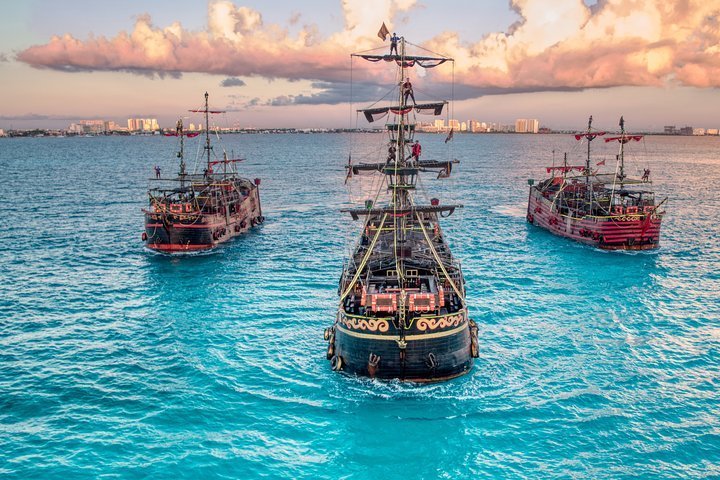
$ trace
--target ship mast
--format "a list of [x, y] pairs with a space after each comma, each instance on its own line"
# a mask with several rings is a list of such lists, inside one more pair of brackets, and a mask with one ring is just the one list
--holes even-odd
[[592, 190], [590, 184], [590, 160], [591, 150], [590, 145], [593, 138], [591, 134], [592, 122], [593, 118], [591, 114], [588, 121], [587, 134], [586, 136], [587, 140], [587, 153], [585, 173], [586, 193], [587, 212], [590, 213], [592, 212]]
[[619, 124], [621, 130], [620, 147], [620, 170], [619, 174], [620, 182], [620, 189], [622, 190], [624, 185], [623, 184], [625, 176], [624, 171], [624, 151], [625, 137], [624, 120], [623, 116], [621, 116]]
[[[404, 84], [405, 82], [405, 38], [401, 36], [400, 43], [400, 78], [399, 101], [400, 111], [397, 138], [396, 159], [393, 186], [392, 201], [394, 210], [405, 208], [408, 191], [404, 188], [398, 188], [405, 183], [402, 175], [399, 174], [398, 169], [406, 167], [405, 148], [405, 127], [406, 121], [404, 112], [405, 106]], [[398, 254], [398, 243], [403, 244], [406, 219], [404, 216], [399, 218], [394, 214], [394, 252], [400, 288], [404, 288], [404, 278], [402, 264], [402, 256]], [[398, 219], [400, 224], [398, 229]]]
[[209, 174], [211, 167], [211, 150], [212, 148], [210, 143], [209, 120], [209, 111], [208, 100], [209, 96], [208, 92], [205, 92], [205, 107], [204, 111], [205, 115], [205, 121], [206, 143], [205, 148], [207, 156], [207, 170]]
[[181, 188], [184, 188], [184, 185], [186, 173], [186, 165], [184, 159], [184, 139], [183, 124], [182, 119], [178, 119], [176, 126], [176, 133], [180, 138], [180, 149], [177, 155], [180, 160], [180, 170], [179, 174], [181, 181]]

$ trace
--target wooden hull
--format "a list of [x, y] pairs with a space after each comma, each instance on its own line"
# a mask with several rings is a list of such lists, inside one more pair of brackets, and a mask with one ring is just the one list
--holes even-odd
[[247, 231], [264, 220], [262, 216], [258, 188], [253, 188], [248, 195], [241, 203], [236, 212], [224, 214], [176, 214], [165, 212], [145, 211], [145, 231], [143, 238], [147, 248], [164, 253], [177, 254], [211, 250], [221, 244]]
[[570, 239], [605, 250], [648, 250], [658, 248], [660, 240], [660, 233], [662, 218], [662, 214], [641, 213], [629, 215], [595, 216], [574, 217], [562, 214], [554, 209], [551, 199], [546, 198], [536, 187], [531, 187], [529, 196], [527, 214], [527, 221], [556, 235]]
[[[340, 309], [335, 323], [330, 332], [328, 358], [332, 360], [333, 369], [353, 375], [375, 378], [427, 383], [443, 381], [465, 374], [471, 370], [474, 356], [477, 356], [477, 327], [468, 319], [466, 310], [442, 316], [425, 316], [414, 319], [410, 328], [406, 329], [404, 337], [405, 347], [401, 348], [400, 332], [393, 323], [394, 317], [366, 317], [349, 315]], [[372, 355], [377, 357], [376, 366], [371, 365]]]

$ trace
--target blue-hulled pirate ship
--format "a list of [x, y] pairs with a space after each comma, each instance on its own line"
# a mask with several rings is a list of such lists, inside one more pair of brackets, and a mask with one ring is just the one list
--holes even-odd
[[249, 180], [238, 175], [236, 164], [243, 160], [230, 158], [225, 151], [220, 157], [216, 156], [210, 139], [209, 114], [225, 113], [219, 110], [211, 110], [208, 105], [208, 93], [205, 93], [204, 108], [189, 111], [203, 114], [205, 122], [204, 154], [196, 159], [194, 173], [188, 173], [185, 158], [185, 138], [198, 136], [197, 132], [185, 132], [182, 120], [177, 121], [176, 131], [165, 135], [178, 137], [179, 149], [176, 156], [179, 160], [179, 171], [175, 177], [162, 177], [160, 167], [156, 165], [156, 176], [150, 179], [152, 185], [148, 190], [149, 208], [143, 210], [145, 217], [145, 228], [142, 238], [147, 248], [163, 253], [174, 254], [212, 250], [219, 245], [264, 222], [259, 195], [260, 179]]
[[[347, 164], [347, 177], [364, 174], [381, 175], [380, 187], [363, 207], [342, 210], [363, 223], [359, 238], [345, 264], [339, 284], [339, 304], [334, 324], [325, 330], [325, 339], [329, 342], [327, 356], [333, 370], [364, 377], [421, 382], [443, 381], [468, 373], [478, 355], [477, 325], [469, 318], [465, 297], [465, 283], [459, 262], [453, 257], [440, 224], [440, 219], [449, 216], [463, 205], [456, 204], [442, 205], [434, 197], [426, 204], [419, 201], [416, 195], [420, 173], [433, 172], [440, 178], [448, 177], [458, 160], [425, 160], [416, 154], [415, 139], [416, 115], [421, 113], [440, 114], [449, 102], [415, 103], [413, 94], [407, 92], [408, 70], [413, 67], [431, 68], [453, 60], [449, 57], [412, 55], [405, 53], [409, 43], [400, 37], [397, 52], [389, 55], [357, 54], [352, 56], [372, 62], [387, 62], [397, 68], [396, 102], [391, 105], [359, 110], [369, 122], [387, 116], [387, 157], [371, 163]], [[407, 102], [413, 97], [413, 106]]]

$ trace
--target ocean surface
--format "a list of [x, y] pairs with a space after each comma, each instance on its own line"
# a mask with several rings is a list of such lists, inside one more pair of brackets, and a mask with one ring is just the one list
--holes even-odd
[[[631, 173], [650, 167], [660, 199], [669, 196], [659, 251], [638, 253], [604, 252], [555, 237], [524, 221], [528, 178], [542, 179], [545, 167], [576, 147], [571, 135], [457, 135], [446, 147], [443, 135], [420, 135], [425, 158], [460, 158], [451, 180], [423, 179], [424, 188], [445, 203], [459, 201], [466, 206], [444, 222], [446, 234], [465, 271], [471, 315], [479, 325], [480, 355], [471, 374], [447, 383], [425, 386], [351, 378], [330, 372], [322, 332], [333, 321], [343, 260], [360, 227], [337, 210], [368, 198], [373, 178], [354, 178], [346, 188], [343, 167], [351, 151], [355, 162], [384, 156], [381, 134], [227, 135], [222, 141], [229, 153], [247, 158], [240, 170], [250, 178], [260, 177], [265, 225], [209, 254], [174, 259], [144, 250], [141, 237], [148, 179], [156, 163], [167, 173], [174, 171], [175, 139], [162, 137], [108, 137], [0, 139], [0, 198], [4, 199], [0, 231], [0, 479], [151, 478], [349, 478], [353, 479], [480, 478], [719, 478], [720, 469], [720, 137], [651, 137], [630, 146]], [[597, 152], [612, 160], [615, 151], [597, 142]]]

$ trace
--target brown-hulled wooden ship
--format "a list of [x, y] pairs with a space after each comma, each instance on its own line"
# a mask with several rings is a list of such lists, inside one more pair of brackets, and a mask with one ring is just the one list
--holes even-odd
[[[395, 105], [360, 110], [370, 122], [387, 115], [388, 157], [377, 163], [348, 164], [348, 176], [370, 173], [381, 176], [380, 186], [373, 200], [367, 200], [364, 207], [342, 210], [363, 223], [360, 237], [345, 265], [339, 284], [339, 306], [333, 326], [325, 329], [325, 339], [329, 342], [327, 356], [333, 370], [364, 377], [421, 382], [443, 381], [468, 373], [478, 355], [477, 325], [469, 318], [465, 297], [465, 283], [459, 262], [452, 255], [440, 224], [440, 218], [449, 216], [462, 205], [442, 205], [435, 197], [427, 204], [418, 203], [415, 193], [419, 174], [433, 171], [440, 179], [449, 176], [455, 161], [422, 160], [413, 150], [417, 112], [440, 115], [447, 101], [407, 105], [408, 95], [400, 87]], [[401, 86], [407, 79], [407, 70], [415, 64], [429, 69], [453, 59], [445, 57], [406, 55], [406, 40], [400, 37], [399, 52], [389, 55], [353, 55], [372, 62], [384, 61], [396, 64]], [[377, 201], [383, 191], [388, 203]]]
[[210, 110], [208, 104], [208, 93], [205, 93], [204, 108], [190, 111], [205, 114], [205, 140], [203, 156], [196, 161], [194, 173], [188, 173], [185, 158], [185, 138], [197, 136], [198, 132], [185, 132], [182, 120], [177, 121], [176, 131], [165, 135], [178, 137], [180, 147], [177, 156], [179, 160], [179, 171], [176, 177], [162, 178], [160, 167], [156, 167], [156, 177], [149, 179], [154, 185], [148, 190], [149, 208], [143, 210], [145, 217], [145, 229], [142, 238], [147, 248], [164, 253], [175, 254], [210, 250], [263, 222], [259, 193], [260, 179], [250, 180], [238, 175], [236, 165], [243, 159], [230, 159], [224, 151], [220, 159], [215, 154], [210, 139], [209, 114], [222, 113], [218, 110]]
[[[650, 170], [646, 168], [640, 178], [631, 178], [626, 175], [625, 158], [625, 144], [642, 140], [644, 136], [626, 134], [622, 116], [620, 120], [620, 134], [605, 137], [608, 133], [592, 129], [592, 115], [586, 131], [575, 135], [577, 141], [587, 141], [587, 153], [584, 165], [569, 165], [565, 153], [563, 165], [547, 167], [549, 177], [535, 184], [533, 180], [529, 180], [530, 187], [527, 212], [527, 221], [554, 234], [605, 250], [643, 250], [654, 249], [659, 246], [662, 219], [665, 213], [663, 206], [667, 199], [657, 203], [650, 178]], [[591, 141], [602, 136], [606, 142], [619, 142], [619, 148], [614, 172], [601, 173], [597, 167], [605, 165], [605, 159], [591, 166]]]

